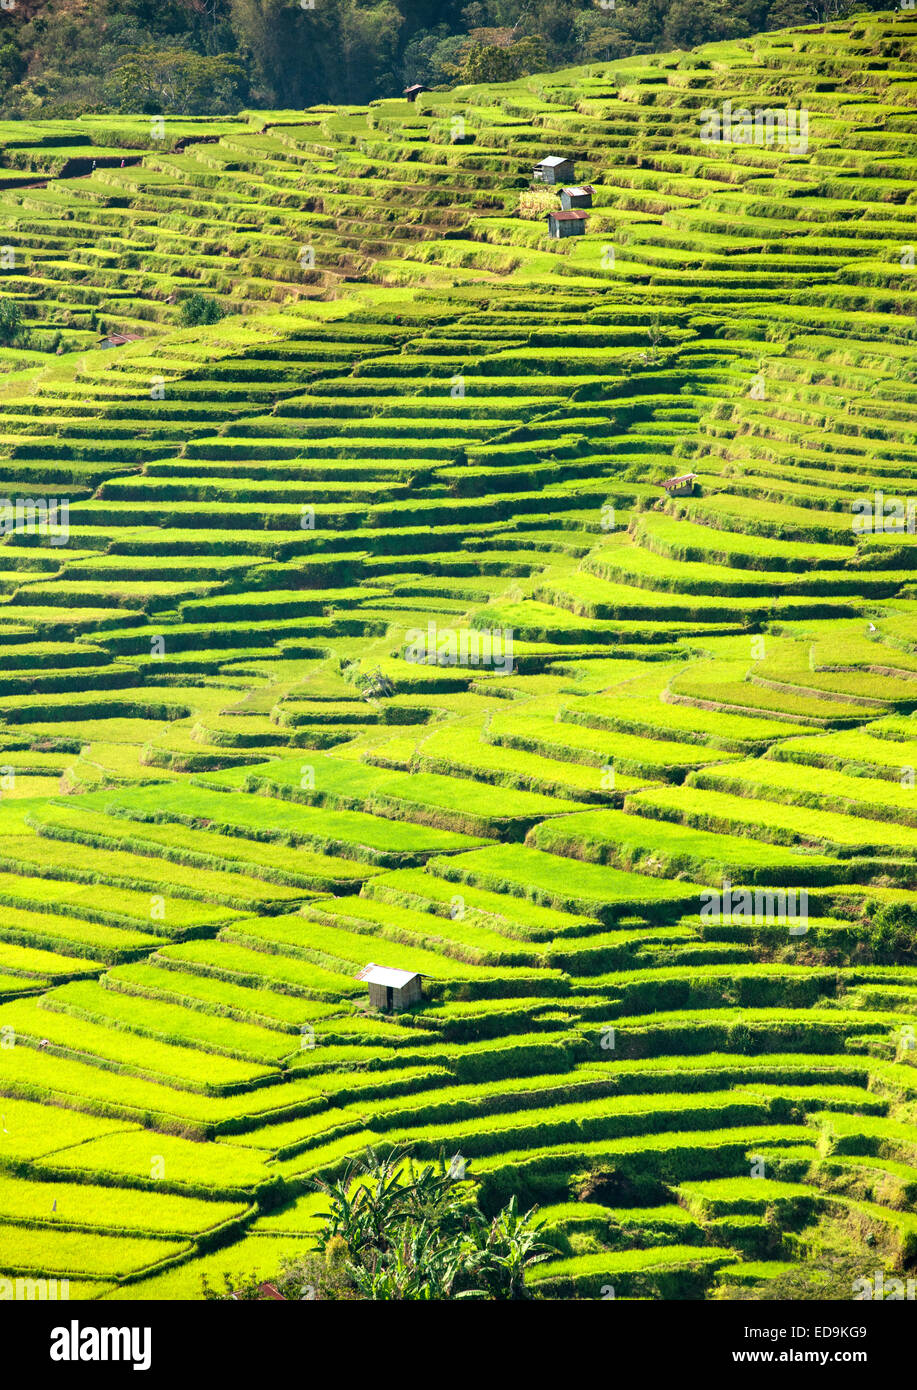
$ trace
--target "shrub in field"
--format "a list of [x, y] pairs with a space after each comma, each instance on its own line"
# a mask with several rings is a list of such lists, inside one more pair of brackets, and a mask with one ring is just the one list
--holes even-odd
[[11, 299], [1, 299], [0, 304], [0, 344], [7, 346], [25, 346], [29, 338], [29, 331], [25, 323], [24, 317], [21, 306], [15, 301]]
[[[329, 1213], [317, 1241], [318, 1253], [284, 1261], [272, 1287], [285, 1299], [430, 1301], [452, 1299], [518, 1300], [527, 1297], [526, 1272], [547, 1257], [550, 1249], [539, 1240], [533, 1225], [534, 1211], [521, 1216], [514, 1198], [491, 1220], [486, 1217], [464, 1184], [442, 1156], [437, 1167], [416, 1167], [395, 1150], [383, 1158], [370, 1148], [361, 1162], [350, 1165], [343, 1177], [332, 1183], [318, 1181], [316, 1185], [328, 1198]], [[205, 1299], [263, 1298], [262, 1286], [254, 1276], [236, 1283], [228, 1276], [224, 1295], [214, 1292], [204, 1278]]]
[[880, 963], [895, 963], [903, 957], [910, 960], [917, 958], [917, 907], [909, 903], [892, 903], [880, 908], [872, 917], [869, 941], [876, 960]]
[[183, 301], [180, 308], [180, 319], [184, 327], [193, 327], [212, 324], [220, 320], [224, 315], [224, 310], [221, 304], [215, 299], [198, 292], [194, 292]]

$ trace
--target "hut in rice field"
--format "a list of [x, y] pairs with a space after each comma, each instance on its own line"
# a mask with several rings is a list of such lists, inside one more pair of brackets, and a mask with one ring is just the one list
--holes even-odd
[[354, 977], [368, 984], [370, 1006], [385, 1011], [400, 1011], [421, 1000], [422, 996], [421, 976], [419, 973], [378, 966], [371, 962]]

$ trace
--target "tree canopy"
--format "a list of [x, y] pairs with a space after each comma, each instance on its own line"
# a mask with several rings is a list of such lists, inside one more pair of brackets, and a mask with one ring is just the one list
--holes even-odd
[[[509, 80], [533, 71], [741, 37], [766, 29], [816, 21], [843, 13], [850, 0], [558, 0], [285, 0], [21, 0], [11, 9], [0, 9], [0, 117], [62, 117], [108, 111], [231, 115], [245, 106], [294, 109], [323, 103], [362, 104], [379, 97], [396, 95], [415, 81], [431, 86]], [[867, 0], [867, 6], [882, 8], [882, 0]]]

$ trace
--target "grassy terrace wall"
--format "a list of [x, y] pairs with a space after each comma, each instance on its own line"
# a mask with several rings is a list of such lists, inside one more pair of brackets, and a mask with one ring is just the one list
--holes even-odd
[[[265, 1272], [309, 1244], [321, 1212], [313, 1178], [338, 1172], [368, 1144], [463, 1156], [486, 1204], [537, 1201], [557, 1257], [537, 1270], [541, 1296], [692, 1298], [778, 1276], [825, 1244], [902, 1270], [917, 1252], [917, 723], [917, 402], [915, 266], [917, 23], [904, 11], [482, 87], [377, 102], [365, 110], [266, 113], [195, 123], [111, 117], [0, 129], [0, 295], [19, 306], [26, 333], [0, 353], [0, 1276], [66, 1276], [83, 1296], [199, 1298], [202, 1274]], [[564, 153], [595, 191], [585, 236], [555, 242], [526, 211], [535, 162]], [[424, 1004], [401, 1016], [374, 1014], [354, 974], [369, 962], [423, 973]], [[194, 290], [221, 303], [217, 323], [182, 328], [181, 303]], [[668, 495], [661, 482], [690, 472], [692, 495]]]

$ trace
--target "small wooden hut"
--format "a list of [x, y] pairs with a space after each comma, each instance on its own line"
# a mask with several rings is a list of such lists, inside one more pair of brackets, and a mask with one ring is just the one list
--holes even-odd
[[547, 214], [548, 227], [550, 236], [556, 239], [585, 234], [587, 218], [585, 213], [579, 210], [561, 210]]
[[400, 1011], [419, 1001], [422, 997], [421, 975], [413, 972], [378, 966], [370, 962], [354, 977], [368, 984], [370, 1005], [375, 1008], [387, 1011]]
[[588, 208], [593, 206], [594, 189], [591, 185], [575, 186], [562, 188], [560, 196], [562, 209], [567, 211], [578, 208]]
[[99, 348], [107, 348], [123, 346], [131, 342], [139, 340], [140, 335], [136, 334], [130, 334], [110, 333], [100, 338], [98, 345]]
[[686, 496], [694, 494], [696, 473], [677, 476], [664, 481], [661, 485], [670, 496]]
[[537, 181], [552, 185], [573, 182], [575, 178], [574, 166], [573, 161], [566, 157], [554, 156], [549, 156], [540, 161], [533, 170], [533, 177]]

